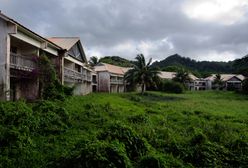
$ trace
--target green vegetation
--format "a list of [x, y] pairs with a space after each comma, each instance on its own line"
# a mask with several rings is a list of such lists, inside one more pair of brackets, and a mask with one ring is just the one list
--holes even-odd
[[151, 86], [156, 87], [157, 85], [160, 81], [159, 73], [158, 69], [151, 66], [152, 58], [146, 63], [146, 62], [145, 58], [143, 54], [138, 54], [135, 59], [137, 60], [134, 63], [134, 64], [133, 68], [126, 72], [125, 76], [124, 77], [128, 84], [129, 83], [131, 85], [136, 85], [140, 84], [141, 86], [141, 92], [143, 95], [147, 87]]
[[37, 61], [38, 65], [39, 84], [40, 96], [42, 99], [48, 100], [48, 99], [52, 100], [56, 99], [60, 100], [64, 100], [66, 95], [72, 95], [73, 89], [75, 88], [72, 88], [62, 85], [58, 78], [57, 77], [55, 69], [51, 62], [46, 55], [42, 55]]
[[92, 94], [82, 97], [76, 96], [67, 98], [63, 101], [42, 101], [30, 104], [22, 101], [16, 102], [0, 102], [0, 167], [103, 167], [144, 168], [153, 167], [157, 168], [174, 167], [246, 167], [248, 163], [248, 96], [234, 93], [235, 92], [208, 91], [204, 92], [187, 92], [183, 94], [169, 94], [158, 92], [147, 92], [143, 95], [135, 93], [113, 94]]
[[133, 65], [133, 61], [128, 60], [124, 58], [122, 58], [118, 56], [106, 56], [102, 58], [100, 58], [99, 62], [106, 63], [118, 66], [125, 67], [132, 67]]
[[183, 93], [185, 89], [185, 86], [181, 83], [170, 80], [162, 80], [159, 85], [158, 90], [163, 92], [170, 93], [175, 93], [180, 94], [178, 93]]
[[175, 71], [180, 67], [184, 68], [188, 70], [194, 74], [199, 77], [206, 77], [210, 75], [212, 73], [240, 73], [246, 76], [248, 76], [248, 56], [246, 56], [240, 59], [237, 59], [233, 61], [226, 62], [208, 61], [198, 61], [188, 58], [183, 57], [177, 54], [168, 57], [158, 62], [154, 62], [153, 65], [154, 67], [158, 67], [163, 70], [166, 71]]

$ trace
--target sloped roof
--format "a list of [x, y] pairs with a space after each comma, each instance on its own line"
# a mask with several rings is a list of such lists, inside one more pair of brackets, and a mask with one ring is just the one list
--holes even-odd
[[[170, 79], [170, 80], [174, 78], [176, 76], [177, 72], [172, 72], [160, 71], [159, 76], [160, 78], [165, 79]], [[189, 74], [189, 77], [193, 80], [197, 80], [198, 79], [195, 75], [191, 74]]]
[[123, 75], [131, 68], [127, 68], [113, 65], [105, 63], [100, 63], [94, 67], [96, 72], [101, 72], [106, 71], [114, 74]]
[[50, 37], [46, 39], [48, 39], [48, 40], [56, 44], [64, 49], [68, 50], [72, 48], [80, 39], [79, 37]]
[[189, 74], [189, 77], [193, 80], [195, 80], [199, 79], [199, 78], [192, 74]]
[[[224, 81], [227, 81], [234, 77], [235, 77], [241, 80], [242, 82], [245, 78], [243, 75], [239, 74], [219, 74], [221, 75], [221, 79]], [[213, 81], [215, 80], [215, 78], [216, 74], [212, 74], [212, 75], [204, 79], [208, 80]]]
[[165, 79], [173, 79], [175, 77], [176, 73], [177, 72], [170, 72], [160, 71], [159, 76], [160, 78]]
[[46, 38], [50, 41], [56, 44], [64, 49], [68, 51], [76, 44], [78, 43], [79, 44], [79, 48], [81, 52], [82, 56], [82, 60], [86, 62], [87, 64], [87, 59], [82, 45], [79, 37], [48, 37], [50, 38]]

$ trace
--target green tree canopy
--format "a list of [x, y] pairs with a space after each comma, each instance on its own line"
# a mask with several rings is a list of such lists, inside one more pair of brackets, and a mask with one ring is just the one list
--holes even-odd
[[147, 64], [143, 54], [138, 54], [135, 59], [137, 60], [134, 63], [133, 68], [128, 71], [125, 75], [125, 80], [130, 84], [136, 85], [139, 84], [141, 85], [141, 90], [142, 94], [145, 92], [146, 88], [146, 86], [155, 85], [156, 85], [157, 81], [161, 80], [160, 79], [158, 75], [159, 73], [158, 69], [151, 66], [152, 59], [149, 60]]

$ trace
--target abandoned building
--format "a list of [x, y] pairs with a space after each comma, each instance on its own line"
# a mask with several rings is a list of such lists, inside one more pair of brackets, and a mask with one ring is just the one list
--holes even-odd
[[92, 70], [87, 65], [87, 59], [83, 48], [79, 37], [50, 37], [52, 38], [48, 38], [48, 40], [56, 44], [62, 48], [67, 51], [64, 58], [63, 57], [62, 66], [63, 72], [62, 79], [62, 83], [70, 87], [74, 87], [74, 92], [73, 90], [74, 95], [84, 95], [88, 94], [92, 92], [93, 87], [96, 83], [95, 82], [93, 86], [92, 84]]
[[17, 100], [21, 98], [28, 99], [35, 99], [39, 97], [39, 83], [37, 73], [37, 66], [36, 59], [44, 54], [49, 58], [56, 68], [59, 79], [62, 73], [61, 64], [62, 58], [64, 54], [63, 49], [57, 45], [51, 42], [30, 30], [14, 20], [0, 13], [0, 70], [0, 100]]
[[98, 82], [98, 89], [96, 89], [100, 92], [118, 93], [125, 92], [126, 90], [126, 84], [124, 80], [124, 74], [130, 69], [113, 65], [105, 63], [100, 63], [94, 67], [95, 70], [97, 74]]

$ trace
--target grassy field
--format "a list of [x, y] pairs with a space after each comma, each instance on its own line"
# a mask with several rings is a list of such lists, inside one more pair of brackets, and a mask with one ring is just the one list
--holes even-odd
[[96, 93], [81, 97], [77, 96], [68, 98], [63, 102], [40, 102], [33, 104], [27, 104], [23, 102], [11, 103], [0, 103], [1, 135], [0, 139], [1, 145], [0, 162], [2, 167], [16, 167], [17, 163], [21, 167], [64, 167], [169, 167], [246, 167], [248, 163], [248, 96], [240, 95], [230, 92], [223, 92], [187, 92], [183, 94], [168, 94], [157, 92], [148, 92], [143, 95], [136, 93], [110, 94]]

